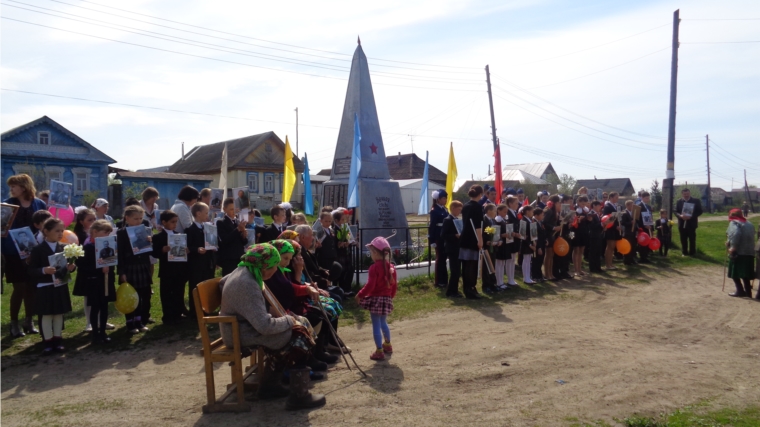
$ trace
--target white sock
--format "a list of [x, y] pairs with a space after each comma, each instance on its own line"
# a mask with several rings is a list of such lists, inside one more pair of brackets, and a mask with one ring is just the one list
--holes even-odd
[[53, 315], [43, 315], [41, 321], [41, 327], [43, 335], [46, 340], [52, 339], [53, 335]]
[[495, 273], [497, 284], [497, 286], [502, 286], [503, 284], [503, 280], [505, 272], [506, 264], [507, 260], [501, 260], [497, 259], [495, 262]]
[[506, 263], [506, 267], [508, 279], [508, 284], [513, 284], [515, 283], [514, 279], [515, 265], [515, 254], [512, 254], [512, 258], [508, 259]]
[[53, 315], [52, 318], [52, 336], [55, 337], [62, 337], [63, 317], [62, 313], [57, 315]]
[[528, 254], [524, 254], [523, 257], [522, 269], [524, 282], [532, 282], [531, 275], [531, 261], [532, 255]]

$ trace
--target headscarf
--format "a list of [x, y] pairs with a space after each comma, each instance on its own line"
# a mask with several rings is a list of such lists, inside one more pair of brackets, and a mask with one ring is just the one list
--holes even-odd
[[278, 239], [281, 239], [294, 240], [299, 237], [298, 236], [298, 232], [297, 234], [294, 230], [284, 230], [278, 237]]
[[[272, 246], [279, 252], [280, 256], [284, 255], [288, 253], [293, 253], [295, 257], [295, 249], [292, 244], [290, 240], [278, 239], [271, 241]], [[279, 268], [283, 273], [291, 271], [288, 269], [283, 267], [279, 267]]]
[[729, 211], [729, 215], [728, 217], [729, 221], [734, 220], [742, 223], [746, 223], [746, 219], [743, 215], [743, 213], [740, 209], [736, 208]]
[[262, 290], [264, 282], [262, 278], [262, 270], [266, 270], [278, 265], [281, 259], [279, 251], [272, 245], [267, 243], [251, 245], [245, 254], [241, 257], [241, 261], [237, 266], [246, 267], [256, 280]]
[[294, 250], [294, 257], [298, 256], [300, 253], [302, 247], [301, 246], [298, 242], [292, 240], [288, 240], [289, 243], [293, 246]]

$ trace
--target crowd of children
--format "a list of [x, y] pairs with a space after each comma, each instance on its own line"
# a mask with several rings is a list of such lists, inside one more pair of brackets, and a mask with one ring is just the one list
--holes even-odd
[[[576, 195], [550, 195], [546, 192], [538, 192], [535, 202], [529, 203], [522, 190], [506, 189], [499, 198], [494, 189], [474, 184], [468, 191], [469, 201], [464, 204], [454, 199], [447, 210], [448, 194], [443, 190], [433, 192], [434, 206], [431, 210], [429, 235], [436, 248], [436, 261], [444, 266], [436, 265], [436, 285], [446, 288], [446, 297], [476, 299], [480, 298], [474, 284], [481, 278], [483, 293], [493, 293], [503, 291], [518, 285], [515, 279], [516, 271], [520, 272], [524, 283], [530, 285], [548, 280], [557, 281], [586, 275], [583, 265], [586, 260], [589, 273], [601, 273], [603, 261], [607, 270], [614, 270], [613, 259], [622, 257], [625, 265], [649, 262], [650, 247], [637, 243], [639, 232], [658, 239], [660, 255], [667, 256], [671, 238], [671, 223], [662, 209], [659, 219], [654, 219], [648, 191], [640, 192], [636, 201], [628, 200], [620, 207], [618, 192], [603, 193], [601, 200], [591, 197], [583, 186]], [[617, 252], [617, 240], [626, 239], [631, 248], [624, 256]], [[458, 292], [461, 275], [464, 296]], [[449, 267], [448, 278], [445, 264], [447, 259]]]

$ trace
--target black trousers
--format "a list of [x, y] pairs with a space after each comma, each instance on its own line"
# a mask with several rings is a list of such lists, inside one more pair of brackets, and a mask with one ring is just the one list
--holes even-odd
[[649, 255], [652, 251], [650, 250], [648, 246], [643, 246], [637, 245], [639, 256], [640, 261], [647, 262], [648, 260]]
[[[531, 278], [534, 282], [535, 280], [544, 278], [542, 272], [542, 268], [545, 257], [545, 252], [538, 256], [538, 249], [536, 255], [531, 261]], [[542, 250], [545, 251], [545, 249]]]
[[463, 290], [466, 295], [476, 294], [477, 292], [476, 288], [478, 273], [478, 261], [476, 260], [471, 261], [463, 261], [463, 275], [462, 273]]
[[90, 307], [90, 318], [89, 320], [92, 327], [93, 335], [97, 337], [105, 333], [105, 329], [108, 317], [108, 303], [107, 299], [103, 298], [90, 304], [89, 298], [87, 303]]
[[569, 275], [570, 254], [568, 253], [567, 255], [563, 256], [554, 255], [553, 266], [553, 276], [556, 278], [560, 278], [564, 276]]
[[435, 285], [446, 285], [448, 282], [447, 259], [448, 257], [444, 249], [444, 240], [440, 238], [436, 245], [435, 252], [436, 256], [435, 277]]
[[227, 275], [234, 271], [237, 267], [240, 261], [239, 259], [225, 259], [217, 261], [222, 271], [222, 277]]
[[587, 247], [589, 251], [588, 254], [589, 270], [593, 272], [595, 271], [597, 272], [601, 271], [602, 259], [604, 252], [604, 246], [606, 242], [601, 235], [590, 237], [589, 244]]
[[696, 251], [696, 229], [687, 229], [679, 228], [680, 240], [682, 248], [682, 253], [685, 255], [695, 255]]
[[459, 285], [459, 281], [462, 271], [463, 262], [459, 260], [457, 256], [451, 255], [449, 258], [450, 273], [448, 279], [448, 283], [446, 295], [449, 296], [454, 295], [458, 293]]
[[162, 320], [165, 323], [180, 320], [182, 315], [185, 310], [184, 301], [184, 287], [186, 280], [172, 276], [168, 278], [160, 278], [159, 292], [163, 315]]
[[[189, 317], [194, 318], [196, 317], [195, 306], [193, 295], [193, 291], [200, 282], [214, 278], [215, 273], [215, 269], [211, 268], [207, 268], [203, 269], [199, 268], [194, 271], [191, 271], [188, 282], [188, 297]], [[183, 307], [184, 305], [184, 294], [183, 296]]]
[[660, 244], [659, 253], [662, 256], [667, 256], [670, 247], [671, 241], [671, 237], [672, 236], [668, 235], [667, 236], [663, 236], [659, 237], [661, 245]]
[[139, 301], [137, 308], [131, 313], [125, 315], [126, 321], [126, 325], [128, 329], [134, 328], [138, 328], [147, 324], [147, 321], [150, 316], [152, 290], [150, 286], [135, 289], [138, 295]]
[[636, 249], [637, 241], [635, 235], [628, 235], [624, 238], [629, 242], [631, 249], [628, 253], [624, 255], [624, 264], [629, 265], [635, 264], [636, 254]]
[[349, 252], [345, 254], [339, 255], [337, 261], [341, 266], [342, 270], [337, 284], [345, 292], [350, 292], [352, 289], [352, 285], [354, 277], [354, 270], [353, 263], [352, 254], [349, 250]]

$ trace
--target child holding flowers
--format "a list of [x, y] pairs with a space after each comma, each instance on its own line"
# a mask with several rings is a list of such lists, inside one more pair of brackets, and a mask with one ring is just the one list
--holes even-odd
[[[489, 203], [483, 207], [484, 212], [483, 223], [483, 235], [484, 249], [486, 249], [486, 255], [490, 260], [490, 265], [494, 264], [494, 253], [496, 245], [498, 245], [502, 242], [494, 242], [494, 235], [497, 233], [496, 229], [501, 227], [495, 223], [496, 211], [496, 205]], [[496, 284], [497, 282], [495, 274], [489, 272], [489, 267], [486, 265], [488, 261], [485, 258], [482, 263], [481, 278], [483, 292], [491, 294], [498, 291]]]
[[77, 257], [82, 248], [75, 245], [69, 245], [67, 252], [60, 242], [65, 228], [63, 221], [57, 218], [50, 218], [44, 224], [41, 230], [45, 239], [43, 243], [34, 247], [28, 260], [28, 270], [31, 281], [30, 285], [36, 286], [36, 306], [38, 314], [41, 318], [41, 323], [45, 346], [44, 347], [43, 355], [48, 355], [54, 352], [64, 352], [65, 348], [62, 344], [63, 315], [73, 310], [67, 284], [70, 272], [75, 270], [76, 266], [70, 262], [65, 266], [55, 267], [50, 265], [49, 256], [63, 252], [67, 259]]
[[660, 218], [656, 224], [656, 235], [659, 240], [661, 244], [659, 250], [659, 254], [662, 256], [667, 256], [671, 240], [672, 233], [672, 229], [673, 221], [668, 219], [666, 209], [660, 209]]

